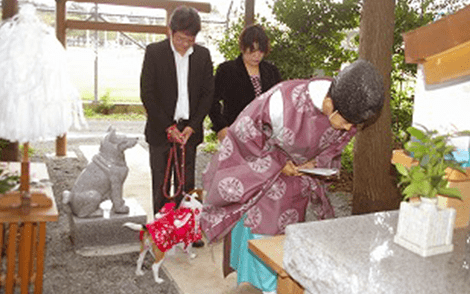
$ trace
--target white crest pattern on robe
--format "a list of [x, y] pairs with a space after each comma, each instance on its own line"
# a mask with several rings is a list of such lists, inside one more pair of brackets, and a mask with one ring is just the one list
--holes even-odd
[[222, 141], [219, 151], [219, 160], [222, 161], [230, 157], [233, 151], [233, 144], [229, 137], [225, 137]]
[[278, 221], [278, 226], [280, 231], [284, 231], [287, 225], [297, 223], [299, 220], [299, 214], [297, 210], [293, 209], [288, 209], [281, 214]]
[[299, 85], [293, 89], [292, 95], [292, 99], [294, 102], [295, 107], [298, 112], [309, 112], [313, 111], [313, 105], [310, 101], [310, 99], [306, 92], [304, 91], [304, 87], [303, 85]]
[[230, 202], [236, 202], [240, 200], [244, 192], [244, 188], [242, 182], [236, 178], [234, 177], [227, 177], [219, 182], [218, 188], [221, 196], [225, 201]]
[[244, 143], [249, 142], [247, 141], [254, 139], [258, 134], [259, 136], [259, 132], [256, 128], [254, 122], [250, 117], [246, 116], [243, 116], [236, 124], [236, 133], [238, 138]]
[[223, 221], [223, 219], [226, 214], [226, 210], [222, 207], [218, 207], [213, 205], [207, 205], [203, 208], [207, 211], [211, 213], [203, 214], [202, 217], [203, 218], [209, 222], [221, 223], [219, 222]]
[[285, 195], [287, 187], [285, 181], [281, 179], [283, 178], [278, 178], [271, 187], [266, 193], [266, 196], [271, 199], [275, 201], [279, 200], [280, 199]]
[[309, 193], [317, 188], [317, 184], [316, 183], [311, 177], [307, 176], [302, 176], [301, 179], [301, 188], [302, 196], [306, 197], [309, 196]]
[[271, 167], [272, 157], [268, 155], [262, 158], [250, 156], [246, 158], [248, 164], [252, 170], [258, 173], [264, 173]]
[[244, 222], [245, 225], [249, 227], [254, 228], [258, 227], [261, 222], [262, 218], [262, 213], [260, 209], [256, 206], [253, 206], [247, 213], [247, 217]]

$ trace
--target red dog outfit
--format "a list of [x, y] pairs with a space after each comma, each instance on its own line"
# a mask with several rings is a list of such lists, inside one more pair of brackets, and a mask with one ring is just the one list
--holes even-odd
[[[175, 245], [182, 242], [185, 244], [185, 248], [190, 244], [202, 238], [201, 227], [200, 229], [199, 223], [196, 228], [196, 217], [202, 212], [198, 209], [193, 210], [185, 207], [181, 207], [175, 211], [175, 203], [171, 202], [165, 204], [159, 212], [161, 216], [146, 226], [154, 242], [160, 251], [164, 252], [170, 249]], [[175, 225], [175, 221], [182, 221], [189, 215], [190, 215], [189, 219], [179, 228]], [[141, 239], [143, 233], [141, 231]]]

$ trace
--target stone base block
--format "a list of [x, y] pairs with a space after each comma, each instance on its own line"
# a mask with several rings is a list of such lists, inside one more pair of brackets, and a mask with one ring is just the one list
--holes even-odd
[[453, 243], [452, 243], [456, 212], [454, 208], [439, 208], [437, 205], [437, 198], [425, 198], [421, 197], [421, 202], [411, 203], [402, 201], [400, 205], [399, 215], [396, 233], [394, 238], [394, 242], [415, 253], [423, 257], [450, 252], [453, 251]]
[[134, 245], [139, 245], [139, 232], [134, 231], [122, 225], [126, 222], [131, 222], [141, 224], [146, 224], [147, 217], [145, 212], [135, 199], [130, 198], [125, 200], [126, 204], [130, 209], [129, 214], [118, 214], [110, 213], [110, 203], [103, 202], [101, 206], [104, 211], [104, 217], [100, 218], [80, 218], [71, 215], [69, 219], [71, 235], [74, 245], [76, 251], [93, 251], [95, 247], [100, 249], [108, 247], [115, 248], [120, 245], [127, 247]]

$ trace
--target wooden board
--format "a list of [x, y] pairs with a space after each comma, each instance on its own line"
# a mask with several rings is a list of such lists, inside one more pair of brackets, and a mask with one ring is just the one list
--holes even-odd
[[443, 52], [466, 42], [470, 41], [470, 5], [453, 14], [449, 15], [429, 24], [403, 34], [403, 36], [405, 47], [405, 61], [408, 63], [420, 63], [429, 57]]
[[[425, 80], [427, 84], [436, 84], [462, 77], [470, 75], [470, 41], [452, 48], [439, 54], [428, 57], [424, 63]], [[470, 26], [470, 19], [469, 24]]]
[[276, 272], [278, 276], [277, 283], [277, 294], [304, 294], [304, 289], [288, 275], [283, 268], [283, 261], [284, 245], [285, 235], [279, 235], [277, 236], [254, 240], [249, 240], [249, 249], [263, 260], [270, 268]]
[[[35, 192], [35, 191], [44, 193], [52, 202], [52, 206], [45, 208], [31, 208], [30, 214], [21, 214], [19, 209], [5, 210], [0, 211], [0, 222], [4, 223], [19, 222], [39, 222], [58, 221], [58, 210], [53, 195], [52, 187], [49, 185], [48, 185], [36, 190], [32, 188], [30, 192]], [[39, 180], [49, 180], [49, 177], [45, 163], [31, 163], [30, 170], [32, 176]], [[0, 162], [6, 171], [19, 173], [20, 169], [20, 162]]]

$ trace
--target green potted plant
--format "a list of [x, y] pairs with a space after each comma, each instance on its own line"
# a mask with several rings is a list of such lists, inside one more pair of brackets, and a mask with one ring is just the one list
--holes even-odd
[[[453, 251], [452, 239], [456, 213], [454, 208], [438, 207], [437, 195], [456, 198], [462, 198], [459, 189], [448, 187], [448, 181], [446, 175], [446, 169], [452, 169], [465, 172], [453, 158], [452, 154], [454, 147], [449, 144], [449, 139], [459, 133], [453, 134], [440, 135], [435, 131], [430, 131], [426, 129], [421, 130], [411, 126], [407, 130], [412, 139], [405, 144], [405, 149], [414, 159], [415, 164], [407, 166], [397, 163], [396, 168], [402, 177], [400, 183], [403, 188], [404, 199], [400, 206], [398, 225], [394, 241], [398, 244], [422, 256], [428, 256]], [[405, 201], [419, 197], [420, 201]]]
[[446, 177], [446, 169], [451, 168], [466, 173], [453, 158], [452, 152], [455, 148], [447, 143], [452, 134], [442, 135], [437, 135], [437, 131], [430, 131], [426, 129], [422, 131], [414, 127], [410, 127], [406, 130], [415, 139], [405, 143], [405, 149], [418, 163], [407, 168], [402, 163], [397, 163], [396, 167], [398, 171], [402, 176], [400, 185], [406, 186], [403, 191], [404, 196], [404, 200], [416, 197], [435, 198], [439, 195], [444, 195], [448, 197], [461, 198], [462, 195], [458, 189], [448, 187], [448, 181]]

